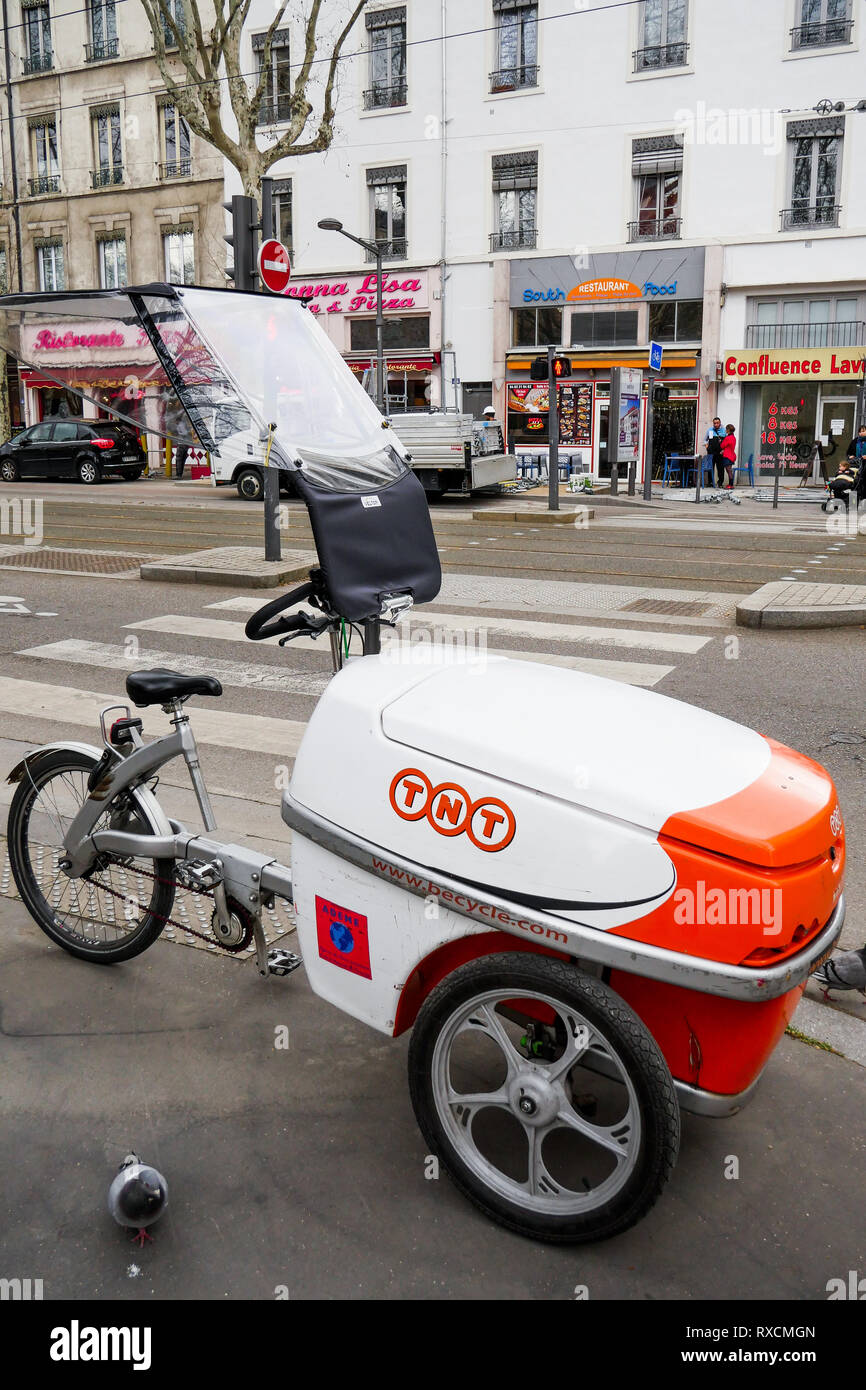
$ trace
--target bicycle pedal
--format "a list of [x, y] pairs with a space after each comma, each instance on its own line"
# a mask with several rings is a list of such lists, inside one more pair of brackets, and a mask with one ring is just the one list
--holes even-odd
[[302, 965], [302, 958], [297, 954], [282, 948], [273, 948], [268, 951], [267, 959], [268, 963], [268, 973], [281, 977], [285, 976], [291, 973]]

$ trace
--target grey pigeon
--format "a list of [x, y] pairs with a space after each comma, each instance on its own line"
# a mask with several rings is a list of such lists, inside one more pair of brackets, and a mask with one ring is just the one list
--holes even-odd
[[134, 1239], [142, 1245], [151, 1238], [145, 1229], [161, 1216], [168, 1203], [168, 1187], [165, 1179], [158, 1170], [141, 1162], [136, 1154], [130, 1153], [124, 1159], [109, 1188], [108, 1199], [109, 1210], [117, 1223], [135, 1231]]
[[814, 972], [814, 979], [824, 990], [826, 999], [828, 989], [843, 991], [855, 990], [866, 994], [866, 945], [862, 949], [843, 953], [834, 957], [827, 961]]

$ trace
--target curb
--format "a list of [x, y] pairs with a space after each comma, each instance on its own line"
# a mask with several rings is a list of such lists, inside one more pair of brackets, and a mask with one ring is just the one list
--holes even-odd
[[142, 580], [193, 584], [218, 585], [257, 589], [268, 588], [307, 578], [310, 568], [317, 563], [315, 553], [295, 550], [279, 561], [265, 561], [252, 547], [223, 547], [146, 563], [140, 565], [139, 576]]
[[736, 605], [736, 625], [755, 628], [794, 629], [866, 625], [866, 588], [858, 586], [801, 584], [790, 582], [778, 581], [764, 585]]
[[508, 524], [531, 521], [545, 524], [562, 525], [573, 524], [578, 517], [583, 521], [592, 520], [595, 514], [592, 507], [580, 505], [554, 511], [537, 511], [533, 509], [505, 510], [477, 510], [472, 513], [473, 520], [494, 524]]

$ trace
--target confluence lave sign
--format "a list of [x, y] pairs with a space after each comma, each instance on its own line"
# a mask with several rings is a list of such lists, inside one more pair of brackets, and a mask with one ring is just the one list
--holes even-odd
[[726, 351], [723, 357], [724, 379], [768, 381], [781, 377], [797, 379], [855, 379], [863, 376], [866, 371], [866, 347], [853, 347], [844, 349], [823, 349]]

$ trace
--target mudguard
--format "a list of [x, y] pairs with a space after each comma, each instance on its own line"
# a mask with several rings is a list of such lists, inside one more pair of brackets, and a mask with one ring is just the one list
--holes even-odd
[[[94, 746], [79, 742], [63, 740], [42, 745], [27, 754], [11, 769], [6, 780], [10, 785], [21, 781], [28, 766], [32, 766], [47, 755], [55, 751], [73, 751], [92, 756], [97, 762], [102, 755], [102, 751]], [[173, 832], [173, 826], [154, 794], [146, 787], [139, 787], [130, 792], [142, 817], [147, 823], [152, 834], [170, 836]]]

